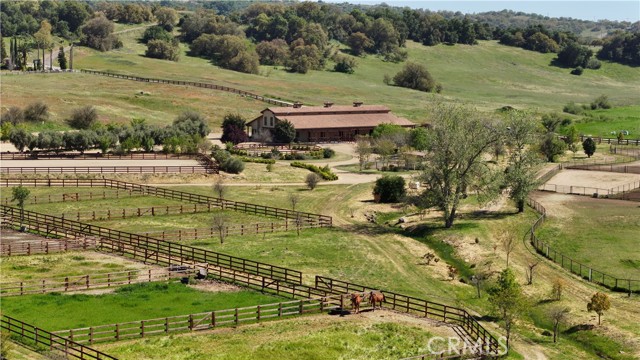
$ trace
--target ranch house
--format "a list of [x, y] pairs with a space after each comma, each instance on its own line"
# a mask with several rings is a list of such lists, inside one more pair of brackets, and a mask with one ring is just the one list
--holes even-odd
[[331, 103], [325, 103], [324, 106], [306, 107], [298, 103], [291, 107], [274, 107], [263, 110], [260, 116], [251, 121], [247, 125], [250, 137], [254, 142], [269, 138], [276, 124], [280, 121], [289, 120], [296, 129], [296, 142], [354, 141], [356, 135], [369, 135], [378, 124], [394, 124], [409, 128], [413, 128], [417, 125], [406, 119], [398, 117], [392, 114], [389, 108], [379, 105], [365, 105], [361, 102], [354, 102], [352, 106], [335, 106]]

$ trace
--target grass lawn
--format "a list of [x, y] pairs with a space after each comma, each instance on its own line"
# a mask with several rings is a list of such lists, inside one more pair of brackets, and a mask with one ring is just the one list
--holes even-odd
[[101, 273], [125, 271], [149, 268], [151, 267], [141, 263], [130, 261], [125, 258], [108, 255], [90, 251], [72, 252], [54, 254], [4, 257], [0, 263], [0, 275], [1, 282], [7, 282], [80, 275], [96, 273]]
[[248, 290], [229, 292], [205, 292], [196, 290], [177, 282], [158, 282], [123, 286], [111, 293], [99, 295], [74, 294], [70, 295], [56, 293], [2, 298], [3, 313], [50, 331], [92, 326], [156, 318], [263, 304], [276, 303], [284, 300], [282, 298]]
[[246, 326], [235, 329], [223, 329], [204, 334], [187, 334], [175, 336], [151, 338], [134, 342], [97, 345], [99, 349], [119, 358], [152, 359], [183, 359], [187, 358], [196, 360], [213, 359], [289, 359], [395, 359], [426, 353], [426, 344], [433, 334], [412, 322], [393, 322], [384, 318], [368, 319], [361, 315], [348, 316], [343, 318], [325, 315], [314, 316]]
[[[116, 210], [125, 208], [129, 209], [136, 208], [144, 208], [158, 206], [172, 206], [181, 205], [181, 201], [151, 196], [141, 196], [127, 197], [129, 196], [118, 199], [109, 199], [87, 200], [77, 201], [59, 202], [44, 204], [33, 204], [25, 205], [25, 210], [33, 211], [58, 216], [63, 213], [71, 213], [81, 211], [90, 211], [94, 210], [105, 211], [108, 209], [112, 209]], [[184, 206], [188, 207], [190, 203], [185, 203]]]
[[615, 138], [616, 134], [611, 134], [612, 131], [618, 132], [622, 130], [626, 130], [630, 133], [624, 138], [633, 139], [640, 138], [640, 105], [615, 107], [609, 109], [589, 110], [584, 117], [579, 120], [575, 121], [575, 125], [578, 131], [583, 134], [611, 138]]
[[[548, 243], [559, 252], [595, 269], [620, 278], [640, 279], [640, 254], [638, 250], [638, 230], [640, 226], [640, 208], [633, 202], [601, 200], [571, 196], [558, 209], [554, 208], [545, 224], [539, 232], [540, 238]], [[546, 206], [545, 197], [541, 197], [542, 204]]]

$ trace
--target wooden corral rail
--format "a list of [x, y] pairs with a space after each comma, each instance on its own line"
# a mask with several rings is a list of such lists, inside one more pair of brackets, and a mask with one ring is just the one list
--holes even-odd
[[279, 319], [310, 313], [320, 313], [339, 308], [341, 303], [341, 296], [328, 296], [318, 298], [304, 299], [254, 306], [220, 310], [193, 314], [152, 319], [68, 330], [53, 332], [57, 335], [82, 344], [88, 344], [142, 338], [154, 335], [166, 335], [172, 333], [206, 330], [227, 326], [236, 326], [244, 324], [260, 322], [264, 320]]
[[162, 269], [145, 269], [107, 273], [99, 273], [43, 279], [0, 283], [0, 296], [16, 296], [32, 294], [40, 294], [54, 292], [64, 292], [84, 290], [99, 288], [106, 288], [139, 283], [158, 281], [163, 281], [178, 276], [190, 275], [194, 271], [188, 268], [172, 267]]
[[176, 154], [166, 153], [144, 152], [133, 152], [126, 154], [115, 154], [109, 153], [105, 154], [99, 153], [47, 153], [37, 151], [33, 153], [17, 152], [0, 152], [0, 160], [33, 160], [52, 159], [85, 160], [152, 160], [175, 159], [196, 159], [198, 154]]
[[[614, 138], [590, 137], [598, 144], [604, 143], [608, 144], [627, 145], [636, 145], [636, 146], [640, 145], [640, 139], [627, 139], [619, 140], [616, 138]], [[584, 142], [584, 140], [591, 136], [587, 136], [581, 135], [580, 138], [580, 142]]]
[[620, 147], [611, 145], [609, 151], [612, 154], [616, 154], [628, 156], [632, 157], [636, 159], [640, 159], [640, 148], [638, 148]]
[[254, 204], [229, 200], [203, 195], [139, 184], [109, 179], [50, 179], [28, 178], [4, 178], [0, 180], [0, 186], [6, 187], [19, 185], [33, 187], [41, 186], [58, 187], [107, 187], [115, 189], [129, 190], [143, 194], [176, 200], [183, 202], [200, 203], [204, 204], [209, 203], [223, 209], [258, 215], [295, 220], [301, 219], [305, 221], [312, 221], [320, 224], [320, 227], [332, 227], [332, 217], [328, 216]]
[[577, 261], [557, 251], [551, 247], [546, 242], [541, 240], [535, 235], [535, 231], [544, 223], [547, 213], [545, 207], [534, 199], [528, 198], [528, 205], [540, 214], [539, 218], [535, 221], [529, 230], [529, 238], [531, 243], [538, 253], [559, 265], [565, 269], [585, 280], [605, 287], [614, 291], [627, 292], [630, 297], [632, 293], [640, 293], [640, 279], [622, 279], [599, 271]]
[[106, 72], [85, 69], [81, 69], [80, 72], [91, 74], [136, 81], [143, 82], [190, 86], [211, 89], [229, 92], [279, 106], [288, 107], [293, 106], [293, 104], [288, 102], [278, 100], [262, 96], [245, 91], [229, 87], [206, 83], [187, 81], [173, 80], [163, 79], [147, 78], [135, 76], [124, 75]]
[[59, 351], [66, 355], [66, 358], [103, 360], [110, 359], [117, 360], [117, 358], [74, 341], [60, 336], [48, 331], [39, 328], [3, 314], [0, 323], [0, 327], [10, 333], [12, 337], [21, 340], [26, 340], [38, 347], [42, 346], [47, 347], [51, 350]]
[[[23, 222], [31, 230], [56, 234], [75, 234], [87, 236], [94, 236], [100, 239], [99, 248], [106, 242], [113, 241], [123, 244], [129, 244], [146, 253], [145, 258], [157, 257], [161, 254], [187, 261], [191, 260], [242, 271], [252, 274], [268, 276], [272, 278], [298, 284], [302, 283], [302, 273], [291, 269], [254, 261], [229, 255], [152, 238], [147, 236], [125, 232], [30, 211], [24, 211]], [[13, 222], [12, 226], [17, 226], [21, 213], [20, 209], [2, 205], [1, 212], [4, 217]]]
[[[239, 236], [292, 231], [323, 227], [318, 223], [304, 221], [298, 222], [294, 221], [286, 221], [279, 223], [262, 223], [246, 224], [226, 226], [224, 230], [225, 236], [235, 235]], [[191, 230], [165, 231], [141, 232], [141, 234], [155, 238], [172, 241], [196, 240], [213, 238], [219, 236], [219, 230], [214, 228], [196, 228]]]
[[[44, 195], [36, 195], [30, 196], [25, 202], [25, 204], [42, 204], [60, 202], [72, 202], [96, 200], [115, 199], [126, 197], [133, 197], [142, 195], [131, 190], [117, 190], [112, 192], [101, 191], [103, 192], [74, 193], [50, 194]], [[1, 202], [5, 205], [10, 205], [11, 201], [10, 198], [3, 198]]]
[[578, 195], [598, 197], [604, 197], [608, 198], [618, 194], [624, 194], [634, 190], [640, 188], [640, 181], [636, 181], [631, 183], [621, 185], [607, 189], [588, 187], [573, 185], [544, 184], [539, 186], [537, 190], [541, 191], [556, 192], [574, 195]]
[[96, 244], [95, 239], [89, 238], [84, 238], [80, 239], [45, 240], [22, 242], [9, 242], [0, 244], [0, 255], [5, 256], [29, 255], [40, 254], [46, 254], [79, 250], [86, 250], [95, 248]]
[[141, 173], [145, 174], [154, 173], [184, 173], [193, 174], [198, 173], [210, 174], [214, 172], [207, 168], [202, 166], [87, 166], [82, 167], [78, 166], [70, 166], [68, 167], [0, 167], [0, 173], [7, 174], [30, 174], [71, 173], [75, 174], [98, 173], [102, 174], [107, 173]]
[[338, 280], [321, 276], [316, 276], [315, 281], [315, 287], [336, 294], [359, 292], [379, 291], [385, 295], [385, 301], [383, 307], [397, 311], [416, 314], [430, 319], [457, 324], [462, 328], [466, 335], [475, 341], [481, 342], [480, 351], [487, 354], [497, 354], [500, 349], [500, 346], [497, 339], [482, 326], [473, 316], [463, 309], [389, 291], [376, 289], [361, 285]]

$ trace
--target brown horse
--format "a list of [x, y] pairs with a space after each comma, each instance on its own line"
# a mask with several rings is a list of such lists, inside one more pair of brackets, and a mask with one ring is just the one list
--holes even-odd
[[351, 301], [352, 307], [355, 311], [356, 314], [358, 314], [360, 310], [360, 303], [362, 302], [362, 298], [360, 294], [358, 293], [354, 293], [352, 294], [351, 295]]
[[382, 308], [382, 304], [385, 300], [384, 294], [377, 292], [371, 291], [369, 294], [369, 302], [372, 306], [373, 310], [375, 310], [377, 303], [379, 306], [381, 310]]

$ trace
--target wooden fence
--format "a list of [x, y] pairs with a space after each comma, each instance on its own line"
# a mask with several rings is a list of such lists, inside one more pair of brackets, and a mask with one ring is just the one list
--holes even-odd
[[629, 173], [640, 174], [640, 165], [622, 165], [610, 164], [602, 165], [595, 164], [597, 165], [565, 165], [564, 167], [567, 169], [581, 170], [592, 171], [613, 172], [620, 173]]
[[108, 173], [134, 173], [149, 174], [164, 173], [211, 174], [215, 172], [200, 165], [196, 166], [92, 166], [46, 167], [0, 167], [0, 173], [7, 174], [33, 174], [68, 173], [78, 174], [95, 173], [103, 174]]
[[53, 292], [64, 292], [84, 290], [99, 288], [107, 288], [139, 283], [158, 281], [163, 281], [178, 276], [182, 276], [191, 274], [195, 271], [189, 268], [171, 267], [161, 269], [144, 269], [106, 273], [100, 273], [60, 277], [45, 279], [9, 282], [4, 282], [0, 283], [0, 296], [16, 296], [34, 294], [41, 294]]
[[[166, 265], [174, 264], [173, 259], [179, 259], [181, 264], [186, 261], [194, 261], [211, 264], [235, 270], [239, 270], [251, 274], [268, 276], [272, 278], [298, 284], [302, 283], [302, 273], [294, 270], [251, 260], [162, 240], [152, 238], [147, 236], [130, 233], [52, 216], [30, 211], [24, 211], [23, 222], [30, 230], [48, 234], [73, 234], [85, 236], [94, 236], [99, 238], [99, 248], [104, 248], [106, 243], [130, 245], [143, 254], [145, 259], [155, 259], [157, 264], [162, 256], [167, 260]], [[1, 214], [15, 225], [21, 213], [19, 209], [1, 205]]]
[[627, 139], [619, 140], [616, 138], [612, 138], [594, 137], [581, 135], [580, 138], [580, 142], [584, 142], [585, 139], [590, 137], [598, 144], [604, 143], [608, 144], [627, 145], [640, 145], [640, 139]]
[[462, 328], [466, 335], [475, 341], [481, 342], [481, 352], [488, 354], [497, 354], [500, 349], [499, 341], [485, 329], [473, 316], [463, 309], [389, 291], [378, 289], [321, 276], [315, 276], [315, 287], [333, 294], [341, 294], [345, 293], [379, 291], [385, 295], [384, 307], [390, 309], [402, 312], [411, 313], [435, 320], [457, 324]]
[[539, 218], [535, 221], [529, 230], [529, 234], [530, 241], [538, 253], [549, 259], [574, 274], [587, 281], [601, 285], [613, 291], [627, 292], [630, 297], [633, 292], [640, 293], [640, 279], [621, 279], [592, 268], [573, 259], [557, 251], [536, 236], [535, 232], [544, 222], [546, 218], [546, 209], [538, 202], [528, 197], [528, 205], [540, 214]]
[[590, 187], [571, 185], [543, 184], [538, 187], [538, 191], [545, 191], [562, 193], [574, 195], [579, 195], [597, 197], [604, 197], [609, 198], [614, 195], [627, 193], [636, 189], [640, 188], [640, 181], [636, 181], [631, 183], [621, 185], [606, 189]]
[[197, 159], [197, 154], [175, 154], [167, 153], [145, 152], [133, 152], [126, 154], [115, 154], [109, 153], [105, 154], [101, 153], [70, 153], [66, 152], [58, 153], [50, 153], [37, 151], [33, 153], [17, 152], [0, 152], [0, 160], [35, 160], [50, 159], [77, 160], [148, 160], [179, 159]]
[[212, 311], [193, 314], [152, 319], [67, 330], [53, 332], [57, 335], [82, 344], [92, 344], [102, 342], [116, 341], [147, 337], [154, 335], [167, 335], [173, 333], [193, 331], [208, 330], [226, 326], [236, 326], [273, 319], [279, 319], [311, 313], [320, 313], [340, 308], [342, 296], [333, 296], [297, 300], [261, 305]]
[[636, 159], [640, 159], [640, 149], [638, 148], [621, 147], [615, 146], [611, 145], [613, 146], [610, 146], [609, 152], [613, 154], [618, 154], [632, 157]]
[[214, 84], [188, 81], [174, 80], [150, 78], [117, 74], [113, 73], [98, 71], [83, 69], [79, 70], [83, 73], [98, 75], [142, 82], [168, 84], [190, 86], [204, 88], [229, 92], [279, 106], [288, 107], [293, 106], [293, 104], [288, 102], [283, 101], [262, 96], [245, 91], [225, 86], [222, 86]]
[[46, 254], [71, 251], [80, 250], [86, 250], [95, 248], [96, 244], [95, 239], [89, 238], [82, 238], [80, 239], [43, 240], [12, 242], [3, 242], [0, 246], [0, 255], [3, 256], [31, 255], [40, 254]]
[[160, 188], [156, 187], [109, 179], [49, 179], [27, 178], [4, 178], [0, 180], [0, 186], [26, 186], [35, 187], [39, 186], [58, 187], [106, 187], [115, 189], [128, 190], [142, 194], [176, 200], [182, 202], [201, 203], [203, 204], [210, 203], [221, 209], [229, 210], [258, 215], [295, 220], [300, 220], [317, 223], [322, 227], [332, 227], [332, 217], [328, 216], [248, 203], [235, 201], [170, 189]]
[[[140, 196], [141, 194], [136, 193], [131, 190], [116, 190], [112, 192], [101, 191], [103, 192], [71, 193], [36, 195], [30, 196], [25, 202], [25, 204], [43, 204], [61, 202], [74, 202], [95, 200], [116, 199], [127, 197], [127, 198], [131, 197]], [[2, 198], [2, 204], [9, 205], [12, 203], [10, 198]]]
[[[222, 229], [224, 236], [241, 236], [281, 232], [296, 231], [313, 228], [322, 227], [316, 223], [302, 221], [298, 222], [294, 221], [285, 221], [280, 223], [261, 223], [234, 225], [226, 226]], [[159, 239], [171, 241], [178, 241], [208, 239], [220, 236], [220, 230], [215, 228], [196, 228], [189, 230], [165, 231], [140, 232], [138, 233], [148, 236]]]
[[83, 359], [110, 359], [117, 360], [117, 358], [74, 341], [63, 337], [8, 316], [2, 315], [0, 322], [0, 327], [11, 334], [12, 338], [18, 338], [19, 336], [20, 341], [33, 344], [38, 347], [44, 346], [51, 351], [59, 351], [66, 355], [66, 358]]

